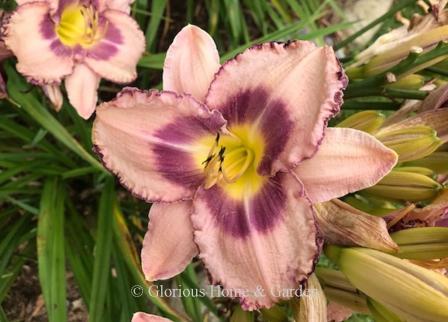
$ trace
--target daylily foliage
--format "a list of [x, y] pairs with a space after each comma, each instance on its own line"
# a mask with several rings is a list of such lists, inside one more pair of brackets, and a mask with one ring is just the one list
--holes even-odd
[[199, 255], [215, 283], [235, 292], [245, 310], [271, 306], [278, 301], [292, 296], [287, 290], [296, 289], [313, 271], [322, 243], [316, 224], [313, 204], [330, 200], [375, 184], [396, 164], [397, 155], [370, 135], [357, 130], [341, 128], [327, 128], [327, 121], [339, 111], [347, 79], [331, 48], [317, 47], [310, 42], [268, 43], [252, 47], [221, 66], [215, 44], [209, 35], [197, 27], [189, 25], [178, 34], [168, 51], [164, 71], [164, 91], [145, 91], [129, 88], [122, 91], [115, 100], [102, 104], [98, 108], [93, 130], [93, 139], [96, 150], [106, 167], [119, 177], [122, 184], [138, 197], [154, 203], [149, 213], [150, 220], [142, 251], [143, 270], [148, 280], [167, 279], [181, 272], [194, 256]]

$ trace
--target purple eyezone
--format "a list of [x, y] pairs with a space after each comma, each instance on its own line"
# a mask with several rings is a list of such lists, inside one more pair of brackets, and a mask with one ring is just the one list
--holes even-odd
[[253, 233], [267, 233], [273, 230], [278, 222], [282, 219], [286, 205], [287, 197], [285, 189], [282, 183], [284, 174], [279, 173], [274, 177], [267, 179], [260, 191], [251, 197], [247, 201], [233, 199], [227, 195], [223, 188], [216, 185], [207, 190], [201, 188], [197, 194], [197, 198], [204, 201], [208, 209], [210, 214], [221, 229], [234, 237], [243, 239], [248, 237]]
[[269, 100], [269, 91], [260, 87], [254, 89], [241, 92], [234, 96], [229, 98], [219, 109], [228, 122], [230, 127], [237, 124], [251, 124], [256, 122], [260, 128], [260, 131], [264, 138], [266, 145], [264, 154], [257, 171], [262, 175], [270, 175], [272, 164], [284, 150], [294, 127], [294, 123], [290, 118], [286, 107], [286, 103], [279, 99]]

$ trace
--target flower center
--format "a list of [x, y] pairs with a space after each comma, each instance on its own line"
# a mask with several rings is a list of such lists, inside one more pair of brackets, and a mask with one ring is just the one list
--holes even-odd
[[98, 13], [92, 5], [88, 6], [78, 4], [74, 4], [66, 7], [62, 12], [59, 23], [56, 27], [56, 33], [63, 44], [67, 46], [72, 47], [79, 45], [85, 48], [90, 47], [98, 42], [104, 33], [104, 28], [100, 28]]
[[261, 136], [253, 131], [250, 127], [243, 126], [233, 127], [230, 133], [217, 135], [211, 147], [206, 159], [201, 162], [204, 167], [205, 179], [204, 188], [208, 189], [219, 183], [231, 196], [239, 198], [243, 192], [252, 191], [256, 191], [261, 186], [262, 178], [258, 174], [256, 170], [259, 163], [263, 155], [264, 147], [264, 142]]

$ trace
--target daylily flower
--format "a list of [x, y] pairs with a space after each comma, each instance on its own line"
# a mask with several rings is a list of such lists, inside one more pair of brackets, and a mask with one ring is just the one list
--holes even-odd
[[99, 105], [93, 129], [93, 142], [105, 166], [120, 178], [121, 183], [137, 196], [153, 203], [149, 215], [150, 219], [142, 250], [143, 272], [148, 280], [168, 279], [181, 272], [194, 256], [200, 255], [214, 283], [218, 283], [241, 299], [242, 309], [249, 310], [270, 306], [293, 295], [286, 290], [296, 289], [312, 272], [321, 247], [321, 239], [318, 234], [312, 204], [326, 201], [375, 184], [396, 164], [397, 155], [370, 135], [353, 129], [327, 128], [328, 119], [340, 110], [343, 89], [348, 82], [331, 47], [319, 48], [310, 42], [266, 43], [250, 48], [221, 66], [215, 44], [209, 35], [197, 27], [189, 25], [180, 32], [167, 52], [163, 78], [165, 91], [144, 91], [129, 88], [122, 91], [115, 100]]
[[136, 65], [144, 49], [144, 36], [137, 24], [129, 15], [131, 0], [70, 0], [66, 1], [48, 0], [17, 0], [19, 6], [10, 18], [5, 31], [5, 43], [17, 57], [17, 70], [25, 76], [30, 82], [43, 86], [50, 99], [58, 104], [60, 100], [59, 84], [64, 80], [69, 100], [81, 117], [88, 119], [93, 112], [97, 102], [97, 90], [101, 78], [120, 83], [127, 83], [136, 79]]

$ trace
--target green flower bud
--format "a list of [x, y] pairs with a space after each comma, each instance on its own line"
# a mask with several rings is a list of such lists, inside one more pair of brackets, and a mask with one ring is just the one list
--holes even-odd
[[328, 300], [338, 303], [356, 312], [363, 313], [369, 313], [369, 310], [367, 306], [367, 297], [361, 293], [352, 285], [341, 271], [322, 267], [317, 267], [315, 273], [319, 280], [323, 288], [323, 290]]
[[344, 120], [335, 126], [338, 127], [351, 128], [363, 131], [369, 133], [374, 133], [381, 127], [385, 120], [385, 115], [377, 111], [365, 111], [356, 113], [348, 117]]
[[393, 255], [401, 258], [421, 260], [439, 259], [448, 257], [448, 227], [422, 227], [418, 228], [406, 229], [391, 234], [392, 239], [399, 245], [399, 251]]
[[425, 78], [424, 77], [420, 75], [412, 74], [413, 75], [408, 75], [400, 79], [385, 86], [386, 88], [401, 89], [415, 90], [419, 89], [423, 86], [425, 82]]
[[442, 187], [438, 182], [422, 174], [402, 171], [397, 171], [393, 170], [376, 184], [376, 185], [363, 190], [365, 193], [376, 196], [392, 199], [411, 201], [420, 201], [430, 199], [436, 196]]
[[375, 322], [404, 322], [400, 318], [389, 310], [384, 306], [378, 302], [370, 298], [367, 301], [367, 302], [370, 312], [374, 318]]
[[403, 162], [415, 160], [423, 158], [431, 154], [444, 143], [438, 138], [437, 133], [433, 128], [423, 125], [417, 125], [408, 127], [400, 128], [383, 129], [375, 135], [380, 141], [388, 147], [394, 150], [399, 156], [398, 162]]
[[370, 196], [367, 198], [359, 194], [355, 195], [351, 195], [345, 198], [344, 197], [344, 201], [354, 207], [369, 214], [377, 216], [383, 216], [388, 214], [398, 209], [390, 200], [387, 200]]
[[398, 167], [394, 168], [394, 171], [405, 172], [415, 173], [423, 175], [431, 178], [435, 176], [435, 173], [430, 169], [424, 167], [410, 166], [405, 166], [403, 167]]
[[411, 161], [406, 163], [406, 166], [414, 166], [425, 167], [430, 169], [437, 173], [442, 174], [448, 174], [448, 152], [435, 152], [422, 159]]
[[410, 262], [379, 251], [363, 248], [342, 248], [335, 246], [328, 246], [325, 251], [326, 255], [336, 263], [347, 278], [356, 288], [384, 306], [405, 321], [421, 321], [444, 322], [448, 321], [448, 278], [438, 273], [421, 267]]

